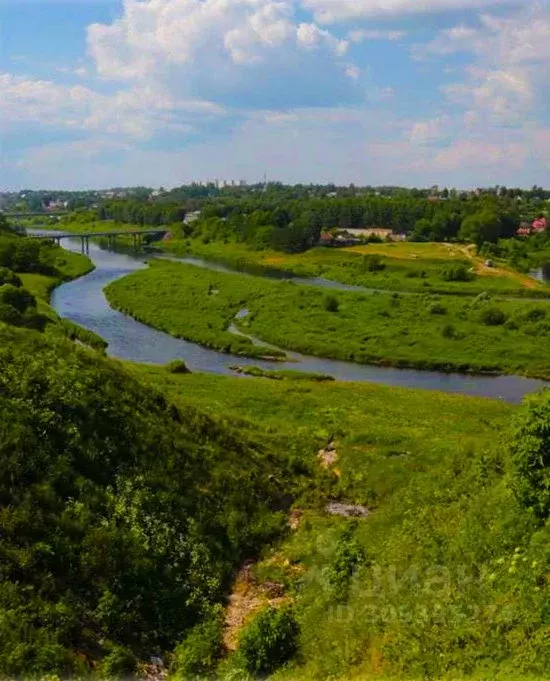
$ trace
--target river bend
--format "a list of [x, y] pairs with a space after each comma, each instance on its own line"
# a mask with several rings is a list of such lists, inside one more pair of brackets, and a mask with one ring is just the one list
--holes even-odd
[[[341, 381], [366, 381], [386, 385], [496, 398], [513, 403], [519, 403], [524, 395], [549, 384], [542, 381], [515, 376], [472, 376], [426, 371], [378, 367], [306, 356], [288, 352], [289, 362], [272, 362], [227, 355], [171, 336], [151, 328], [112, 308], [104, 296], [103, 289], [110, 283], [146, 266], [142, 258], [123, 253], [104, 250], [97, 244], [91, 241], [89, 255], [96, 268], [93, 272], [79, 279], [62, 285], [55, 290], [52, 297], [52, 304], [58, 314], [98, 334], [109, 343], [108, 355], [120, 359], [144, 363], [165, 364], [177, 359], [184, 360], [191, 371], [235, 375], [230, 368], [236, 364], [243, 366], [259, 366], [265, 369], [290, 369], [330, 375]], [[228, 267], [193, 258], [183, 260], [201, 266], [224, 271], [231, 271]], [[66, 239], [62, 244], [69, 250], [80, 251], [80, 240]], [[310, 285], [326, 285], [325, 280], [299, 280]]]

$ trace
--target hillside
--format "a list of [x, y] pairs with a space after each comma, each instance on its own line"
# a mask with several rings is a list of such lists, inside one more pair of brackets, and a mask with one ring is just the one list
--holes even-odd
[[192, 408], [181, 410], [171, 405], [157, 390], [145, 389], [120, 366], [68, 342], [1, 325], [0, 330], [0, 534], [1, 616], [0, 623], [0, 675], [86, 673], [102, 664], [107, 673], [131, 672], [137, 660], [170, 651], [190, 627], [210, 613], [225, 591], [233, 569], [285, 526], [284, 510], [294, 486], [289, 480], [289, 460], [266, 451], [219, 420], [205, 417]]

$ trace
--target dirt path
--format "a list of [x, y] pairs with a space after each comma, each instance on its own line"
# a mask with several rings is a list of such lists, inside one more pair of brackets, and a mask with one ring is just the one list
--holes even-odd
[[226, 649], [230, 651], [236, 651], [240, 633], [244, 626], [259, 612], [268, 606], [279, 608], [291, 602], [290, 597], [285, 595], [283, 585], [275, 582], [265, 582], [259, 585], [255, 580], [253, 574], [253, 563], [248, 563], [238, 573], [230, 596], [225, 618], [224, 633], [224, 644]]
[[485, 261], [474, 253], [475, 246], [457, 246], [453, 244], [446, 244], [447, 247], [454, 249], [458, 248], [459, 252], [471, 260], [474, 265], [475, 271], [478, 276], [495, 276], [507, 278], [528, 289], [536, 289], [541, 287], [540, 283], [528, 276], [508, 268], [496, 266], [491, 267], [485, 266]]

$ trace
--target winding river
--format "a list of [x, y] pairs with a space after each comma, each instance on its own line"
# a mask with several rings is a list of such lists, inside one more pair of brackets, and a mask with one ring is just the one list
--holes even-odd
[[[151, 328], [111, 308], [102, 291], [109, 283], [146, 266], [142, 257], [104, 250], [92, 241], [89, 254], [96, 268], [92, 273], [56, 288], [51, 303], [61, 317], [65, 317], [97, 333], [109, 343], [108, 354], [113, 357], [129, 361], [155, 364], [165, 364], [176, 359], [183, 359], [192, 371], [235, 375], [230, 366], [259, 366], [265, 369], [290, 369], [330, 375], [341, 381], [366, 381], [380, 384], [496, 398], [513, 403], [519, 403], [523, 396], [548, 384], [542, 381], [514, 376], [485, 377], [369, 366], [346, 362], [304, 356], [294, 353], [286, 352], [290, 361], [285, 363], [264, 361], [227, 355], [175, 338]], [[231, 271], [228, 267], [188, 257], [182, 261], [217, 270]], [[323, 280], [293, 280], [299, 283], [340, 288], [353, 288]], [[79, 252], [81, 248], [80, 240], [67, 239], [62, 242], [65, 248]]]

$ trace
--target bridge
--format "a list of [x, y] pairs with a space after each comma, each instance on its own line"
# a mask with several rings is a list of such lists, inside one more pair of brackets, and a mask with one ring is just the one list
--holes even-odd
[[168, 233], [169, 230], [149, 229], [147, 230], [128, 230], [97, 232], [73, 232], [69, 233], [53, 232], [50, 234], [29, 234], [30, 238], [53, 241], [60, 245], [62, 239], [81, 239], [82, 253], [88, 253], [90, 239], [98, 238], [103, 239], [107, 239], [109, 249], [113, 251], [115, 244], [115, 239], [122, 236], [127, 237], [131, 236], [134, 249], [137, 250], [143, 245], [143, 236], [156, 236], [162, 238]]

